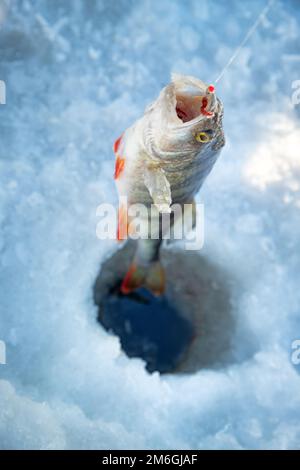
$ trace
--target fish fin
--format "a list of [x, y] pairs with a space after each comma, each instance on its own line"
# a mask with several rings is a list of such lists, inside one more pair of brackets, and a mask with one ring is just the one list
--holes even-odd
[[161, 261], [155, 261], [150, 265], [146, 278], [145, 283], [145, 287], [153, 293], [154, 295], [159, 296], [163, 294], [165, 290], [165, 272], [163, 267], [160, 262]]
[[127, 239], [128, 233], [128, 218], [127, 209], [126, 205], [121, 205], [119, 208], [118, 213], [118, 217], [117, 236], [117, 240], [120, 241]]
[[130, 293], [136, 289], [140, 287], [144, 287], [150, 291], [157, 296], [162, 295], [165, 289], [165, 275], [163, 267], [159, 261], [155, 261], [148, 266], [140, 266], [133, 262], [123, 280], [121, 287], [121, 292], [126, 295]]
[[116, 161], [115, 164], [115, 168], [114, 179], [118, 179], [123, 171], [125, 166], [125, 159], [117, 155]]
[[143, 267], [139, 267], [133, 262], [125, 276], [121, 285], [121, 292], [126, 295], [143, 285], [145, 279], [146, 271]]
[[159, 167], [155, 166], [150, 166], [145, 168], [144, 175], [144, 182], [149, 191], [154, 203], [160, 213], [170, 213], [171, 211], [170, 206], [172, 202], [170, 184], [167, 178], [163, 169]]
[[121, 136], [117, 139], [116, 140], [113, 145], [113, 150], [115, 154], [117, 154], [121, 141], [123, 134], [121, 134]]

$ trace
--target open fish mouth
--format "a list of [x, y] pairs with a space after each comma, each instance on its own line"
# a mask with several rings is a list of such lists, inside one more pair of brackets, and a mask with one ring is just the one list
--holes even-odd
[[213, 85], [208, 86], [199, 81], [197, 84], [184, 82], [176, 79], [173, 82], [175, 90], [176, 104], [176, 116], [184, 123], [188, 122], [201, 117], [211, 117], [214, 113], [216, 101], [215, 96], [215, 89]]
[[176, 112], [177, 116], [181, 121], [185, 123], [190, 121], [200, 116], [201, 114], [200, 110], [202, 105], [202, 100], [203, 96], [190, 96], [185, 94], [178, 93], [176, 96]]

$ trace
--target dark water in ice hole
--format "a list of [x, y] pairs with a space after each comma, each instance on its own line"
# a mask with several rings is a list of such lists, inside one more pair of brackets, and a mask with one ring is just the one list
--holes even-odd
[[98, 320], [102, 327], [120, 338], [122, 350], [130, 357], [138, 357], [144, 359], [148, 371], [158, 371], [162, 373], [193, 373], [202, 368], [221, 368], [231, 363], [242, 362], [252, 357], [257, 348], [257, 342], [245, 320], [240, 325], [238, 313], [235, 309], [234, 292], [243, 289], [241, 281], [234, 278], [230, 271], [226, 270], [201, 254], [185, 251], [162, 250], [161, 255], [163, 264], [166, 270], [167, 287], [165, 296], [158, 298], [142, 288], [127, 297], [119, 293], [119, 286], [130, 265], [136, 247], [135, 243], [131, 241], [106, 258], [102, 264], [93, 288], [94, 301], [98, 308]]
[[148, 372], [158, 371], [164, 373], [172, 371], [177, 365], [193, 337], [193, 326], [188, 320], [179, 315], [176, 309], [164, 296], [156, 297], [145, 289], [140, 289], [129, 295], [122, 295], [119, 291], [118, 285], [104, 298], [99, 320], [105, 329], [119, 336], [122, 348], [129, 357], [139, 357], [144, 359]]

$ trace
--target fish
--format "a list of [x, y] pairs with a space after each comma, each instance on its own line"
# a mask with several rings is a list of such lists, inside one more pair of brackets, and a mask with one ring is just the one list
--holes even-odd
[[[177, 204], [180, 208], [190, 207], [189, 215], [191, 228], [195, 227], [196, 211], [195, 196], [213, 167], [225, 143], [223, 127], [223, 104], [216, 94], [215, 87], [206, 83], [195, 77], [177, 74], [172, 74], [170, 83], [162, 89], [157, 99], [145, 109], [144, 115], [122, 133], [113, 146], [115, 157], [115, 170], [114, 175], [119, 197], [117, 240], [123, 240], [130, 236], [134, 238], [135, 230], [132, 226], [131, 208], [138, 206], [147, 208], [147, 213], [136, 218], [145, 230], [144, 236], [137, 236], [137, 248], [132, 262], [122, 282], [120, 289], [125, 296], [141, 286], [160, 296], [164, 292], [166, 280], [163, 266], [160, 261], [160, 248], [165, 236], [162, 226], [162, 218], [168, 214], [174, 227], [176, 220], [174, 208]], [[149, 227], [152, 223], [156, 229], [157, 237], [152, 237]]]

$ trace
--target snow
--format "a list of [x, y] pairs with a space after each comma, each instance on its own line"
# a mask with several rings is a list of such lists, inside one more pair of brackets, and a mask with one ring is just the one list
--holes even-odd
[[96, 321], [97, 311], [91, 292], [102, 262], [117, 249], [114, 241], [99, 241], [96, 236], [96, 207], [102, 202], [118, 202], [113, 180], [112, 141], [139, 116], [168, 80], [171, 72], [188, 73], [209, 82], [215, 79], [266, 3], [262, 0], [230, 1], [215, 0], [104, 1], [1, 0], [0, 4], [1, 50], [0, 79], [6, 82], [6, 105], [0, 105], [1, 148], [0, 173], [0, 264], [0, 340], [6, 343], [6, 365], [0, 364], [0, 447], [5, 449], [140, 448], [300, 448], [300, 368], [291, 362], [292, 342], [300, 337], [300, 249], [300, 207], [299, 106], [292, 106], [293, 82], [299, 79], [299, 5], [297, 0], [278, 0], [216, 88], [225, 106], [226, 147], [197, 200], [205, 203], [206, 225], [205, 244], [200, 256], [217, 266], [229, 290], [229, 303], [235, 326], [231, 334], [230, 360], [219, 357], [218, 365], [196, 366], [191, 374], [148, 374], [141, 359], [129, 359], [121, 352], [118, 338], [105, 332]]

